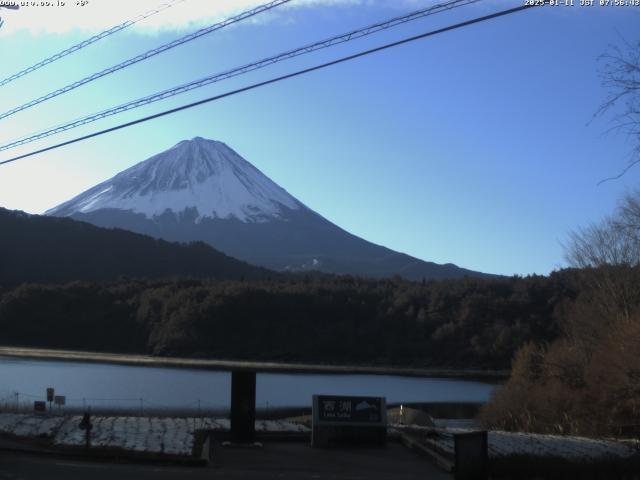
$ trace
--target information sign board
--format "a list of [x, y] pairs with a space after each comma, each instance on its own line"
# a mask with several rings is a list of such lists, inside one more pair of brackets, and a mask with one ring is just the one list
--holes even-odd
[[352, 444], [356, 443], [385, 444], [387, 427], [386, 402], [385, 397], [342, 396], [330, 395], [313, 395], [312, 446], [328, 446], [332, 444]]

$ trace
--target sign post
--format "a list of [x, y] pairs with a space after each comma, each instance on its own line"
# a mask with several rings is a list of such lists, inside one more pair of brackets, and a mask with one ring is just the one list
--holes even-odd
[[55, 392], [53, 387], [48, 387], [46, 390], [47, 398], [47, 402], [49, 402], [49, 413], [51, 413], [52, 407], [52, 403], [54, 399], [54, 392]]
[[59, 411], [61, 407], [65, 406], [66, 402], [66, 396], [60, 396], [58, 395], [54, 397], [54, 404], [58, 407], [58, 411]]
[[46, 402], [42, 401], [34, 401], [34, 413], [37, 414], [46, 414]]
[[387, 425], [386, 402], [384, 397], [335, 396], [330, 395], [313, 395], [312, 447], [318, 447], [327, 446], [332, 443], [364, 443], [382, 445], [386, 442]]

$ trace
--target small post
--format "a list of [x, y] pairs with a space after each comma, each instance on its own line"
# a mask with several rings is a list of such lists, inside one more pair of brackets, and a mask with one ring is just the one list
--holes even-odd
[[90, 440], [92, 427], [91, 416], [91, 409], [89, 408], [84, 414], [81, 422], [79, 426], [81, 429], [85, 430], [85, 447], [88, 451], [90, 448]]
[[253, 443], [255, 440], [255, 418], [256, 414], [255, 410], [256, 392], [256, 371], [232, 371], [231, 399], [231, 442], [236, 443]]

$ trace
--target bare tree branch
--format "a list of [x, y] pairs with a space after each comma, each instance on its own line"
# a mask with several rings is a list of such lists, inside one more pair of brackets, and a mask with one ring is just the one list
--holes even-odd
[[600, 63], [599, 74], [601, 84], [607, 93], [604, 101], [593, 115], [592, 120], [610, 113], [612, 126], [607, 132], [618, 131], [629, 137], [634, 144], [628, 165], [617, 175], [601, 180], [597, 185], [621, 178], [632, 168], [640, 162], [640, 41], [632, 43], [620, 35], [622, 46], [610, 45], [607, 51], [598, 58]]

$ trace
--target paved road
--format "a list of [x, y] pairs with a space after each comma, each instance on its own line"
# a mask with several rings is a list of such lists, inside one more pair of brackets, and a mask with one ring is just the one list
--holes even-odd
[[268, 443], [261, 449], [233, 449], [218, 447], [214, 450], [215, 464], [209, 467], [189, 467], [166, 465], [87, 462], [58, 457], [48, 457], [4, 451], [0, 451], [0, 480], [117, 480], [136, 479], [143, 480], [194, 479], [266, 479], [291, 480], [295, 479], [328, 480], [447, 480], [453, 478], [443, 473], [424, 458], [398, 444], [391, 444], [384, 448], [361, 448], [344, 451], [311, 449], [307, 445], [298, 443]]

